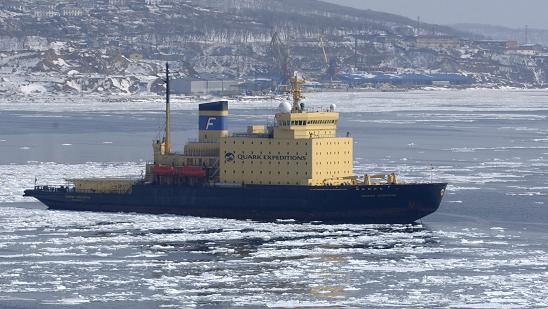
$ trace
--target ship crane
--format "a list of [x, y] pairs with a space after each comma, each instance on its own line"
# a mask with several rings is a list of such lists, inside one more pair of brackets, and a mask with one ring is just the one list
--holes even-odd
[[319, 40], [320, 46], [322, 50], [324, 60], [325, 64], [325, 71], [329, 76], [331, 81], [333, 81], [333, 78], [336, 73], [337, 69], [336, 68], [336, 60], [333, 56], [330, 60], [329, 58], [326, 49], [325, 42], [323, 36], [320, 35]]
[[323, 38], [324, 37], [320, 36], [320, 46], [322, 49], [325, 63], [327, 68], [329, 67], [329, 63], [328, 58], [325, 47], [325, 42], [324, 44]]

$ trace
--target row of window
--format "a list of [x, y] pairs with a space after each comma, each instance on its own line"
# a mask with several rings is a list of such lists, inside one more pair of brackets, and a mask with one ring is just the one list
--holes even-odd
[[[334, 171], [336, 172], [330, 171], [325, 172], [326, 174], [331, 175], [346, 174], [350, 174], [350, 171]], [[316, 172], [315, 175], [322, 175], [322, 172]]]
[[[340, 155], [340, 152], [325, 152], [325, 155]], [[315, 152], [316, 157], [317, 156], [321, 156], [322, 154], [322, 152]], [[350, 154], [349, 150], [347, 153], [347, 151], [343, 151], [343, 155], [348, 154]]]
[[338, 122], [335, 120], [290, 120], [292, 121], [286, 120], [279, 120], [278, 123], [279, 126], [284, 126], [295, 125], [299, 126], [306, 125], [325, 124], [335, 124]]
[[[276, 182], [268, 181], [268, 183], [269, 185], [276, 184]], [[289, 185], [294, 183], [289, 182], [284, 182], [286, 183], [283, 183]], [[232, 183], [236, 184], [241, 182], [234, 181], [233, 180]], [[262, 180], [256, 183], [259, 184], [263, 184]], [[281, 183], [283, 182], [278, 181], [277, 184], [279, 185], [283, 184]], [[295, 182], [294, 184], [297, 185], [299, 185], [299, 182]], [[250, 184], [254, 184], [254, 181], [250, 181]], [[264, 182], [264, 184], [267, 184], [267, 182]]]
[[[325, 145], [340, 145], [341, 142], [325, 142]], [[350, 142], [342, 142], [343, 145], [350, 144]], [[321, 142], [317, 142], [317, 145], [322, 145], [322, 143]]]
[[[248, 144], [255, 145], [254, 141], [250, 141], [252, 142], [248, 142]], [[257, 143], [256, 144], [263, 145], [263, 141], [260, 141]], [[241, 142], [242, 145], [245, 145], [245, 141], [243, 139]], [[272, 142], [270, 141], [269, 140], [268, 145], [272, 145]], [[299, 145], [299, 141], [295, 142], [295, 145]], [[236, 140], [233, 140], [233, 144], [235, 145], [236, 144]], [[286, 142], [287, 145], [293, 144], [290, 142]], [[281, 142], [277, 142], [277, 145], [281, 145]], [[308, 145], [308, 143], [306, 142], [302, 143], [305, 145]], [[224, 144], [227, 144], [227, 141], [224, 141]], [[264, 142], [265, 145], [268, 143]]]
[[[272, 171], [268, 171], [268, 175], [272, 175]], [[299, 175], [299, 172], [297, 171], [293, 173], [296, 175]], [[228, 173], [227, 170], [224, 170], [224, 174], [226, 174]], [[258, 175], [259, 174], [263, 174], [263, 171], [259, 171]], [[278, 173], [276, 174], [281, 175], [281, 172], [279, 171], [276, 172]], [[286, 174], [289, 175], [292, 173], [288, 171]], [[308, 171], [307, 173], [305, 170], [304, 175], [308, 175]], [[233, 170], [233, 174], [236, 174], [236, 170]], [[254, 171], [250, 171], [250, 174], [254, 174]], [[242, 169], [241, 173], [243, 174], [245, 173]], [[266, 170], [265, 173], [266, 175]]]
[[[335, 161], [337, 162], [333, 161], [334, 162], [326, 161], [328, 162], [323, 162], [328, 165], [340, 164], [340, 161]], [[317, 160], [316, 165], [322, 165], [322, 162]], [[349, 161], [343, 161], [343, 164], [348, 164], [351, 162]]]

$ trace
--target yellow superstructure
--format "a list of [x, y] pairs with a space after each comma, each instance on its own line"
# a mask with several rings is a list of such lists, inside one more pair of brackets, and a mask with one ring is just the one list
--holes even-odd
[[[199, 122], [199, 140], [186, 143], [183, 153], [170, 153], [165, 141], [156, 141], [153, 146], [154, 152], [154, 165], [171, 166], [195, 166], [207, 169], [210, 182], [234, 184], [299, 185], [321, 186], [326, 185], [357, 184], [357, 178], [352, 174], [353, 166], [353, 140], [348, 133], [343, 137], [337, 137], [337, 127], [339, 116], [333, 104], [328, 110], [316, 112], [308, 112], [300, 102], [302, 98], [298, 81], [296, 77], [292, 81], [293, 105], [283, 102], [274, 117], [275, 121], [273, 126], [249, 126], [247, 132], [229, 134], [226, 123], [228, 112], [228, 103], [223, 101], [203, 104], [200, 105]], [[151, 174], [152, 164], [147, 169], [147, 175]]]
[[131, 192], [131, 188], [138, 180], [125, 179], [111, 178], [85, 178], [83, 179], [70, 179], [69, 181], [73, 183], [75, 188], [76, 192], [92, 192], [115, 193], [126, 193]]
[[352, 177], [353, 161], [353, 142], [351, 137], [336, 137], [336, 130], [339, 114], [333, 111], [323, 112], [289, 111], [275, 114], [276, 124], [271, 128], [250, 128], [246, 134], [237, 134], [221, 139], [220, 152], [220, 181], [230, 183], [259, 184], [294, 185], [319, 185], [351, 183], [356, 180]]

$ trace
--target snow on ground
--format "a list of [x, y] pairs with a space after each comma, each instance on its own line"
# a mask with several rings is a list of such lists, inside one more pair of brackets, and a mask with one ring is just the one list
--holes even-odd
[[26, 94], [41, 93], [43, 94], [48, 92], [47, 88], [40, 84], [34, 83], [32, 84], [24, 85], [19, 87], [19, 91], [22, 93]]

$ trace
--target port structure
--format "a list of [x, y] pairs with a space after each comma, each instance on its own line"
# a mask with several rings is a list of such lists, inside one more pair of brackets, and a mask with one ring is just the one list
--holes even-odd
[[[222, 101], [199, 104], [198, 139], [187, 142], [181, 152], [172, 152], [169, 128], [170, 113], [169, 106], [169, 94], [166, 94], [166, 130], [164, 139], [153, 141], [154, 162], [147, 165], [145, 179], [151, 182], [202, 185], [216, 183], [240, 184], [297, 185], [315, 186], [353, 184], [358, 184], [357, 177], [353, 175], [353, 138], [348, 134], [342, 137], [337, 136], [337, 126], [339, 119], [339, 113], [335, 111], [335, 105], [318, 111], [306, 111], [301, 88], [302, 81], [296, 74], [290, 79], [292, 104], [282, 103], [274, 117], [274, 122], [271, 126], [253, 125], [248, 126], [247, 131], [230, 134], [228, 128], [228, 101]], [[165, 82], [169, 85], [169, 75]], [[170, 69], [166, 65], [166, 73]]]

